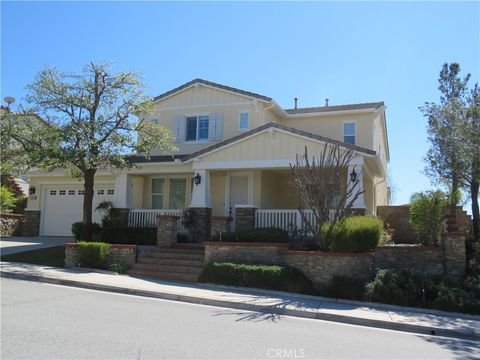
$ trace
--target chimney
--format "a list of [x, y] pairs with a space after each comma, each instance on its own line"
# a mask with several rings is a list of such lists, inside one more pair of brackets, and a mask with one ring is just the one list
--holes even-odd
[[325, 98], [325, 107], [328, 107], [329, 105], [329, 98]]
[[297, 109], [297, 105], [298, 99], [296, 96], [294, 99], [294, 105], [295, 103], [294, 108]]

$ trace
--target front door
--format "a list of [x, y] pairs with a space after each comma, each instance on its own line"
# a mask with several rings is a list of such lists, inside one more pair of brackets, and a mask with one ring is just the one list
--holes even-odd
[[[248, 204], [248, 175], [235, 175], [230, 177], [230, 206], [232, 210], [232, 216], [235, 220], [235, 205], [243, 205]], [[235, 228], [235, 223], [233, 220], [233, 228]]]

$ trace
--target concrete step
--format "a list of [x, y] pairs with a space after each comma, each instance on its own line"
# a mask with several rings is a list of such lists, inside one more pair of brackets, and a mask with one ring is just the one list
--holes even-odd
[[200, 274], [203, 268], [202, 266], [188, 266], [174, 265], [170, 265], [147, 263], [137, 263], [132, 266], [132, 270], [151, 271], [162, 272], [177, 273], [181, 273]]
[[193, 259], [195, 260], [178, 258], [174, 258], [164, 257], [166, 258], [150, 257], [140, 256], [138, 259], [138, 263], [168, 265], [190, 266], [203, 267], [204, 263], [203, 259], [201, 260]]
[[151, 270], [136, 270], [132, 268], [132, 269], [128, 271], [128, 274], [132, 276], [142, 276], [160, 278], [160, 279], [176, 281], [194, 282], [198, 282], [199, 274], [186, 273], [164, 272], [157, 271]]

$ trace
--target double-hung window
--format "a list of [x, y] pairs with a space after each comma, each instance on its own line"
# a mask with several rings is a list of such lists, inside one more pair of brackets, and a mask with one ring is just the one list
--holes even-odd
[[345, 122], [343, 125], [343, 129], [344, 141], [345, 143], [355, 145], [356, 126], [355, 122]]
[[247, 130], [249, 127], [249, 113], [245, 111], [246, 112], [240, 112], [239, 119], [239, 129], [242, 130]]
[[186, 138], [185, 136], [186, 141], [195, 141], [208, 140], [209, 128], [209, 115], [203, 115], [201, 116], [190, 116], [186, 118]]
[[163, 203], [164, 201], [164, 184], [165, 180], [163, 179], [152, 179], [151, 189], [152, 197], [152, 209], [163, 209], [164, 207]]

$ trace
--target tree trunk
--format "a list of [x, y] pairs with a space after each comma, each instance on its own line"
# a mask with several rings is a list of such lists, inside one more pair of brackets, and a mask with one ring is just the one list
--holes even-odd
[[459, 184], [458, 177], [455, 175], [454, 174], [452, 181], [451, 188], [451, 192], [449, 200], [450, 204], [449, 204], [452, 208], [457, 206], [458, 199], [457, 198], [457, 193], [459, 189]]
[[480, 184], [479, 182], [475, 180], [471, 182], [470, 187], [472, 206], [473, 230], [474, 236], [477, 241], [480, 241], [480, 218], [479, 203], [478, 199], [479, 195], [479, 190]]
[[83, 214], [83, 220], [84, 226], [82, 240], [87, 241], [92, 241], [92, 216], [93, 210], [94, 184], [94, 177], [96, 170], [94, 169], [88, 169], [84, 171], [84, 189]]

